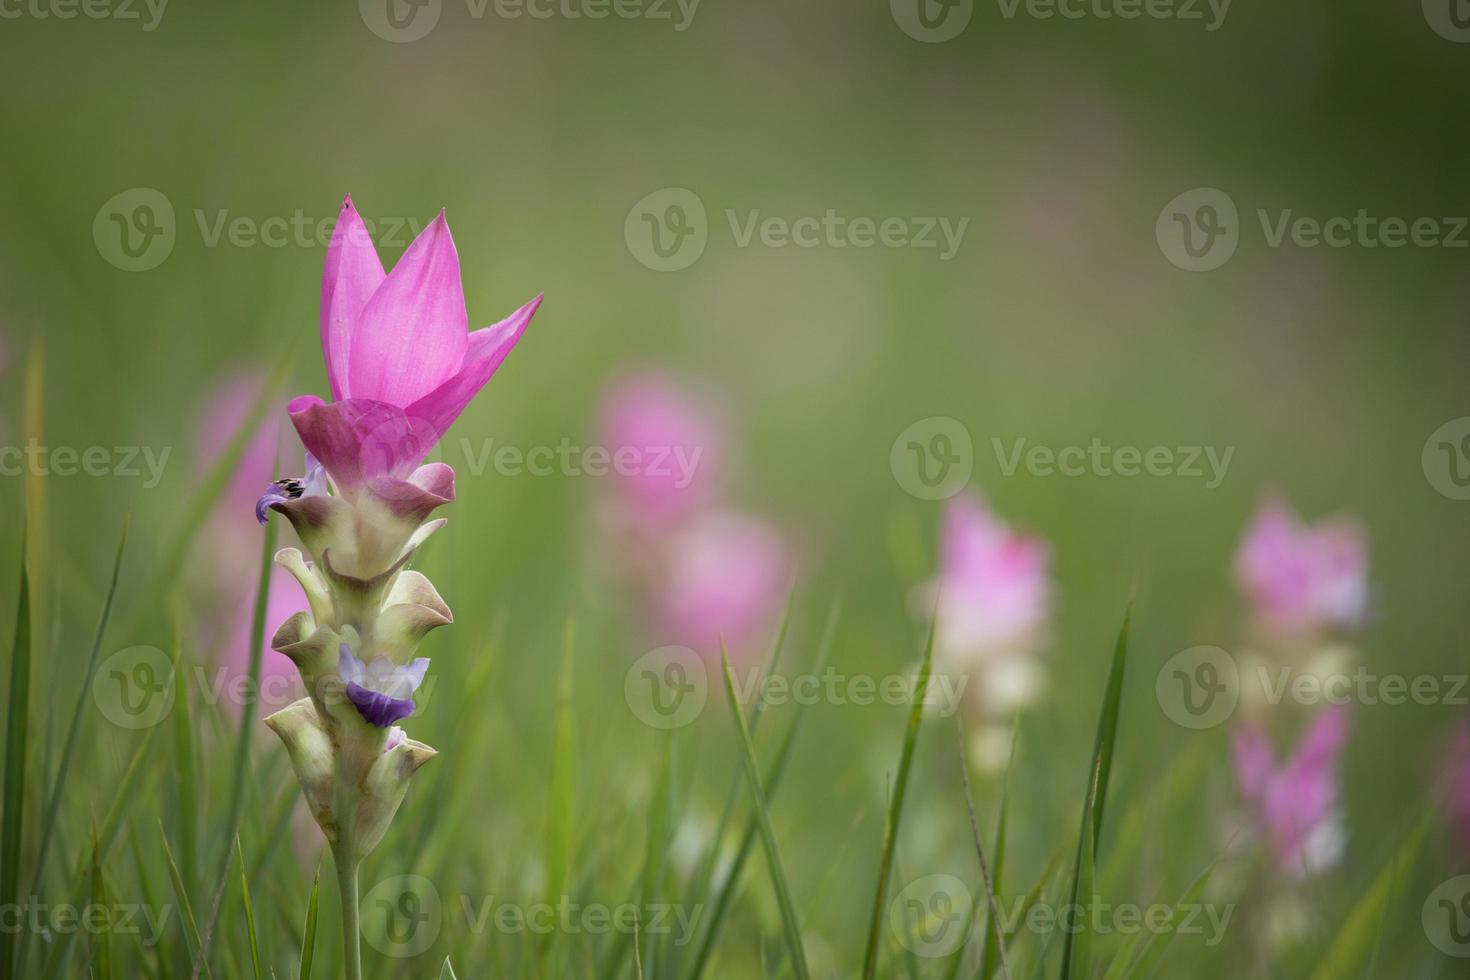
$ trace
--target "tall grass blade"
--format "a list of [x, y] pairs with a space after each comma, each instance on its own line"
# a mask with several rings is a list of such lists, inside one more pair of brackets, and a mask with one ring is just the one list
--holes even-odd
[[547, 820], [548, 829], [547, 850], [548, 890], [551, 896], [561, 895], [567, 886], [574, 820], [575, 790], [575, 735], [572, 696], [575, 625], [569, 618], [564, 628], [563, 654], [557, 692]]
[[[1132, 609], [1130, 604], [1119, 633], [1109, 671], [1084, 800], [1082, 825], [1074, 869], [1070, 906], [1073, 910], [1092, 907], [1098, 841], [1101, 831], [1106, 794], [1114, 753], [1125, 669]], [[1078, 912], [1077, 928], [1066, 930], [1060, 976], [1062, 980], [1088, 976], [1088, 960], [1090, 953], [1090, 936], [1084, 924], [1088, 917]]]
[[315, 875], [308, 902], [298, 974], [299, 980], [309, 980], [313, 964], [318, 921], [320, 882], [320, 865]]
[[[197, 922], [175, 858], [167, 838], [161, 821], [159, 825], [160, 837], [164, 850], [168, 872], [183, 921], [187, 951], [191, 962], [198, 960], [202, 947]], [[207, 977], [211, 975], [208, 963], [204, 963], [204, 972]]]
[[992, 876], [986, 856], [974, 807], [973, 796], [969, 775], [969, 761], [964, 750], [964, 734], [956, 717], [956, 729], [960, 739], [960, 768], [970, 827], [980, 867], [983, 887], [988, 909], [989, 935], [993, 937], [1002, 974], [1006, 980], [1010, 980], [1011, 973], [1005, 950], [1005, 945], [999, 909], [995, 893], [995, 880]]
[[33, 877], [32, 894], [39, 894], [52, 837], [58, 822], [62, 798], [85, 712], [98, 666], [101, 649], [117, 590], [131, 517], [124, 521], [110, 580], [91, 648], [87, 667], [82, 679], [75, 708], [66, 735], [54, 783], [47, 800], [37, 848], [37, 866]]
[[930, 680], [937, 619], [937, 613], [931, 621], [915, 697], [911, 707], [898, 771], [884, 827], [884, 836], [874, 900], [864, 955], [863, 980], [873, 980], [876, 973], [880, 939], [884, 917], [884, 906], [913, 755], [922, 718]]
[[[1004, 892], [1004, 872], [1006, 863], [1010, 783], [1015, 761], [1016, 746], [1019, 740], [1019, 715], [1013, 725], [1009, 756], [1000, 799], [996, 827], [993, 887], [997, 895]], [[997, 934], [1000, 940], [994, 943], [990, 941], [991, 932], [985, 933], [982, 948], [980, 980], [987, 980], [995, 974], [1000, 951], [1006, 941], [1003, 930]]]
[[1355, 904], [1339, 931], [1324, 949], [1324, 954], [1310, 980], [1328, 980], [1359, 975], [1359, 970], [1378, 936], [1383, 915], [1392, 900], [1403, 872], [1414, 864], [1434, 823], [1433, 813], [1427, 813], [1398, 848], [1390, 860]]
[[[13, 638], [6, 729], [3, 802], [0, 807], [0, 868], [0, 901], [19, 908], [19, 867], [28, 741], [31, 645], [30, 585], [26, 561], [26, 535], [22, 532], [18, 605]], [[11, 929], [0, 930], [0, 974], [12, 975], [11, 968], [15, 958], [15, 934]]]
[[439, 980], [458, 980], [449, 958], [447, 956], [440, 970]]
[[809, 971], [797, 916], [784, 873], [776, 840], [770, 822], [758, 764], [744, 713], [736, 693], [735, 677], [723, 644], [721, 652], [727, 698], [738, 729], [739, 741], [749, 791], [752, 799], [761, 839], [779, 908], [790, 958], [798, 980], [809, 980]]
[[256, 928], [251, 897], [239, 836], [235, 840], [236, 858], [239, 870], [239, 882], [241, 891], [247, 936], [254, 980], [263, 980]]
[[[758, 815], [753, 812], [747, 825], [731, 866], [713, 903], [706, 931], [689, 976], [691, 980], [699, 980], [710, 960], [749, 856], [753, 849], [758, 830]], [[807, 704], [805, 700], [799, 704], [765, 781], [765, 795], [768, 802], [774, 798], [804, 720]], [[840, 602], [833, 602], [811, 671], [812, 676], [821, 676], [829, 657], [841, 608]]]
[[[92, 973], [94, 980], [111, 980], [114, 975], [111, 939], [111, 929], [105, 928], [97, 931], [92, 959], [93, 966]], [[111, 910], [103, 877], [99, 849], [94, 826], [93, 831], [91, 855], [91, 875], [92, 881], [91, 898], [95, 909]]]

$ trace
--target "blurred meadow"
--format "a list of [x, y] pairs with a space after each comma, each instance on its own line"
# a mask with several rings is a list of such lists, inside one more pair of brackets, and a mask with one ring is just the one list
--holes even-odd
[[[1470, 792], [1464, 554], [1470, 549], [1466, 133], [1459, 99], [1470, 76], [1470, 36], [1455, 5], [1071, 3], [549, 1], [139, 4], [0, 1], [0, 641], [6, 729], [0, 868], [0, 977], [343, 977], [342, 914], [327, 855], [280, 742], [260, 719], [299, 694], [283, 654], [260, 653], [278, 697], [246, 707], [251, 641], [306, 604], [290, 576], [261, 574], [266, 535], [250, 511], [268, 479], [302, 472], [287, 400], [330, 393], [319, 344], [322, 262], [348, 191], [390, 268], [442, 208], [454, 233], [471, 331], [546, 293], [525, 336], [432, 455], [458, 475], [448, 525], [413, 558], [455, 613], [420, 649], [433, 662], [407, 732], [437, 750], [361, 871], [364, 977], [463, 977], [1126, 977], [1462, 977], [1470, 937]], [[1401, 703], [1355, 685], [1331, 782], [1338, 854], [1304, 874], [1251, 830], [1241, 734], [1260, 722], [1281, 759], [1323, 712], [1290, 698], [1263, 711], [1236, 683], [1229, 715], [1192, 727], [1172, 693], [1179, 655], [1212, 646], [1244, 676], [1268, 641], [1236, 563], [1249, 527], [1276, 500], [1311, 524], [1337, 518], [1366, 544], [1366, 593], [1322, 647], [1349, 676], [1432, 680], [1435, 693]], [[609, 445], [609, 403], [629, 378], [665, 386], [709, 414], [712, 492], [780, 544], [748, 600], [761, 612], [730, 654], [742, 685], [768, 662], [792, 584], [777, 676], [838, 676], [815, 697], [743, 697], [757, 769], [785, 768], [755, 808], [718, 652], [723, 619], [696, 642], [654, 611], [636, 551], [607, 527], [620, 482], [542, 451]], [[1018, 710], [912, 713], [908, 697], [854, 696], [854, 678], [915, 684], [942, 603], [947, 517], [964, 500], [1043, 550], [1045, 583], [1023, 662], [1045, 674]], [[1016, 916], [999, 964], [966, 791], [1002, 914], [1091, 899], [1111, 909], [1080, 932]], [[1166, 465], [1125, 476], [1078, 450], [1071, 473], [1044, 455], [1094, 445], [1168, 450]], [[729, 557], [711, 545], [693, 603], [731, 604]], [[1117, 909], [1190, 906], [1195, 928], [1127, 929]], [[699, 702], [673, 724], [659, 711], [659, 682], [697, 682]], [[1291, 223], [1338, 218], [1343, 238]], [[56, 915], [100, 907], [96, 928]], [[670, 674], [669, 644], [696, 648]], [[1131, 607], [1126, 659], [1114, 646]]]

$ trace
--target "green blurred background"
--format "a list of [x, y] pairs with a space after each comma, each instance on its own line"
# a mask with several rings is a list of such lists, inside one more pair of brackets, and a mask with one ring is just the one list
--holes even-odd
[[[1051, 540], [1057, 593], [1051, 700], [1026, 719], [1013, 789], [1015, 887], [1027, 885], [1075, 825], [1111, 638], [1131, 595], [1138, 613], [1113, 805], [1143, 802], [1176, 756], [1198, 749], [1208, 768], [1202, 790], [1139, 818], [1160, 844], [1120, 876], [1135, 901], [1177, 894], [1221, 849], [1213, 816], [1234, 798], [1225, 733], [1182, 733], [1157, 709], [1153, 678], [1169, 655], [1196, 644], [1238, 644], [1245, 626], [1228, 568], [1241, 531], [1264, 495], [1282, 493], [1310, 517], [1356, 513], [1369, 531], [1374, 615], [1360, 642], [1365, 663], [1384, 673], [1463, 673], [1469, 505], [1436, 492], [1419, 462], [1429, 433], [1468, 409], [1465, 249], [1269, 246], [1255, 212], [1443, 218], [1470, 213], [1463, 103], [1470, 47], [1440, 36], [1417, 5], [1235, 2], [1216, 31], [1200, 21], [1038, 18], [982, 3], [957, 38], [929, 44], [905, 34], [885, 2], [700, 3], [683, 31], [673, 18], [510, 18], [447, 0], [427, 37], [403, 44], [378, 37], [354, 3], [174, 3], [158, 21], [21, 16], [0, 20], [0, 215], [3, 442], [20, 440], [26, 351], [44, 345], [44, 434], [49, 444], [174, 447], [163, 484], [84, 476], [44, 481], [46, 567], [36, 608], [54, 647], [39, 652], [35, 731], [65, 729], [124, 512], [135, 519], [109, 650], [168, 643], [169, 602], [154, 578], [198, 477], [200, 408], [223, 378], [296, 350], [286, 394], [327, 392], [316, 344], [321, 243], [208, 244], [217, 219], [332, 218], [348, 190], [365, 216], [426, 222], [445, 207], [461, 256], [472, 328], [494, 322], [541, 289], [548, 297], [529, 333], [453, 434], [523, 446], [592, 441], [604, 386], [624, 368], [660, 364], [724, 397], [739, 425], [735, 496], [795, 532], [805, 561], [791, 633], [796, 657], [809, 657], [830, 600], [845, 600], [834, 659], [854, 672], [904, 669], [921, 651], [908, 591], [931, 570], [939, 505], [909, 496], [890, 472], [889, 447], [904, 428], [931, 415], [959, 418], [974, 438], [974, 482], [1001, 515]], [[367, 875], [395, 873], [414, 840], [452, 839], [456, 873], [498, 893], [523, 888], [543, 836], [561, 629], [577, 620], [577, 825], [613, 881], [633, 881], [662, 742], [624, 710], [622, 666], [644, 648], [589, 598], [584, 567], [596, 480], [468, 475], [451, 445], [442, 457], [460, 470], [459, 499], [424, 561], [458, 618], [427, 647], [447, 686], [469, 677], [492, 634], [499, 648], [489, 697], [415, 719], [413, 732], [445, 753], [437, 783], [418, 786]], [[904, 709], [818, 706], [772, 815], [823, 975], [855, 972], [880, 842], [885, 773], [897, 763]], [[1455, 707], [1359, 709], [1345, 771], [1349, 857], [1321, 897], [1333, 930], [1428, 802]], [[1104, 443], [1235, 447], [1226, 480], [1003, 475], [991, 439], [1057, 446]], [[932, 249], [739, 246], [724, 214], [820, 215], [830, 208], [848, 216], [969, 219], [961, 250], [947, 262]], [[900, 867], [972, 874], [949, 730], [926, 729]], [[1178, 193], [1220, 187], [1240, 209], [1239, 247], [1211, 272], [1176, 269], [1155, 238], [1155, 218]], [[678, 272], [650, 270], [624, 240], [630, 208], [670, 186], [694, 190], [708, 212], [708, 247]], [[154, 188], [173, 206], [176, 242], [161, 265], [139, 272], [116, 267], [92, 234], [99, 209], [128, 188]], [[737, 756], [722, 708], [685, 733], [678, 758], [683, 808], [715, 814]], [[76, 848], [135, 742], [89, 726], [68, 803], [68, 846]], [[779, 942], [759, 859], [726, 942], [730, 975], [756, 976], [757, 935]], [[1394, 904], [1385, 963], [1452, 976], [1418, 935], [1419, 899]], [[13, 596], [24, 484], [0, 478], [0, 584]], [[310, 868], [280, 852], [265, 891], [298, 921]], [[1248, 933], [1178, 959], [1213, 977], [1255, 962]], [[520, 963], [489, 939], [446, 934], [435, 949], [475, 963]], [[278, 745], [261, 740], [258, 801], [265, 812], [289, 779]], [[1421, 895], [1459, 861], [1439, 840], [1405, 895]], [[176, 819], [162, 790], [137, 814], [140, 827]], [[458, 823], [439, 829], [429, 802], [449, 799]], [[994, 814], [995, 786], [977, 786], [983, 816]]]

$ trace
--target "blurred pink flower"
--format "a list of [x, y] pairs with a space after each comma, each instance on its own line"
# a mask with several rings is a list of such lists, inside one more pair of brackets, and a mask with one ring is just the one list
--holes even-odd
[[1463, 852], [1470, 853], [1470, 722], [1463, 721], [1457, 726], [1445, 767], [1445, 803], [1447, 816], [1456, 839]]
[[1235, 734], [1235, 770], [1242, 796], [1251, 807], [1254, 821], [1269, 843], [1279, 872], [1294, 878], [1328, 869], [1340, 859], [1344, 841], [1337, 810], [1338, 784], [1337, 759], [1348, 737], [1348, 709], [1342, 704], [1325, 710], [1309, 723], [1294, 754], [1277, 767], [1269, 735], [1258, 720], [1247, 721]]
[[[260, 532], [250, 512], [260, 487], [272, 481], [283, 424], [269, 414], [249, 441], [202, 533], [205, 543], [199, 551], [208, 555], [207, 572], [194, 580], [206, 603], [203, 646], [215, 655], [214, 690], [218, 691], [228, 712], [238, 716], [243, 679], [249, 676], [251, 624], [261, 557]], [[263, 372], [241, 372], [222, 383], [206, 405], [199, 434], [198, 466], [201, 474], [211, 468], [245, 421], [264, 384]], [[262, 642], [261, 715], [299, 698], [299, 675], [289, 658], [269, 648], [273, 625], [294, 614], [299, 604], [294, 580], [286, 570], [273, 564], [265, 634]]]
[[1236, 579], [1251, 603], [1257, 620], [1271, 630], [1289, 633], [1309, 633], [1327, 629], [1351, 629], [1363, 623], [1367, 599], [1367, 554], [1363, 530], [1354, 522], [1344, 519], [1325, 521], [1313, 526], [1300, 523], [1283, 502], [1271, 501], [1262, 506], [1246, 534], [1236, 557]]
[[936, 655], [960, 663], [1031, 651], [1045, 640], [1052, 596], [1048, 574], [1049, 552], [1043, 540], [1021, 534], [994, 517], [977, 495], [954, 496], [946, 505], [942, 522], [938, 575], [916, 592], [922, 617], [937, 613]]
[[723, 458], [724, 436], [713, 412], [672, 380], [651, 371], [627, 377], [613, 386], [603, 401], [600, 438], [613, 457], [613, 477], [629, 519], [660, 525], [686, 518], [712, 504]]
[[773, 525], [757, 518], [729, 511], [713, 511], [672, 532], [665, 543], [662, 586], [654, 600], [661, 642], [684, 644], [709, 657], [717, 657], [722, 639], [734, 660], [769, 642], [792, 582], [795, 567], [786, 542]]

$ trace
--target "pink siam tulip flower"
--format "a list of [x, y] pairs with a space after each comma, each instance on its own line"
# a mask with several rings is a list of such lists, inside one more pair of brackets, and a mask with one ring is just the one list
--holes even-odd
[[1258, 721], [1248, 721], [1235, 735], [1235, 761], [1241, 795], [1252, 808], [1254, 821], [1267, 840], [1279, 871], [1285, 876], [1299, 878], [1331, 868], [1340, 859], [1344, 839], [1337, 810], [1338, 787], [1337, 761], [1348, 735], [1348, 707], [1339, 704], [1324, 711], [1311, 721], [1294, 753], [1278, 766], [1275, 762], [1270, 737]]
[[936, 657], [955, 663], [969, 663], [1033, 650], [1045, 640], [1052, 598], [1048, 569], [1049, 554], [1045, 542], [1019, 533], [994, 517], [978, 496], [962, 495], [952, 498], [944, 510], [938, 576], [919, 590], [917, 602], [925, 619], [937, 608]]
[[775, 527], [759, 518], [728, 511], [713, 511], [674, 531], [668, 539], [663, 570], [664, 579], [656, 597], [656, 619], [661, 641], [689, 646], [707, 657], [718, 658], [722, 640], [734, 658], [746, 656], [769, 643], [792, 583], [795, 564], [784, 539]]
[[381, 479], [405, 481], [499, 367], [524, 332], [542, 300], [540, 294], [503, 321], [470, 333], [457, 252], [443, 212], [418, 236], [392, 270], [386, 274], [364, 224], [348, 196], [328, 248], [322, 286], [321, 339], [334, 403], [327, 405], [313, 395], [296, 398], [288, 410], [307, 450], [322, 462], [341, 494], [352, 497], [364, 483]]
[[1360, 626], [1365, 616], [1367, 597], [1367, 553], [1363, 531], [1356, 523], [1341, 519], [1310, 526], [1299, 522], [1284, 503], [1274, 500], [1263, 505], [1243, 540], [1236, 558], [1236, 578], [1261, 625], [1272, 632], [1294, 635], [1311, 634], [1329, 630], [1349, 630]]
[[328, 248], [322, 287], [321, 336], [333, 403], [308, 395], [293, 399], [287, 410], [309, 456], [320, 463], [336, 492], [334, 496], [308, 478], [273, 485], [261, 499], [258, 517], [269, 507], [287, 515], [310, 552], [330, 553], [337, 573], [365, 580], [384, 573], [402, 558], [432, 510], [454, 499], [454, 473], [445, 463], [420, 464], [515, 346], [541, 302], [540, 294], [497, 325], [470, 333], [457, 253], [443, 213], [414, 240], [391, 273], [385, 273], [363, 222], [348, 197]]
[[711, 505], [723, 462], [724, 435], [712, 412], [669, 378], [650, 372], [627, 377], [612, 388], [602, 406], [602, 440], [617, 462], [620, 453], [628, 465], [615, 465], [614, 474], [624, 507], [632, 519], [652, 525], [665, 525], [688, 517]]

